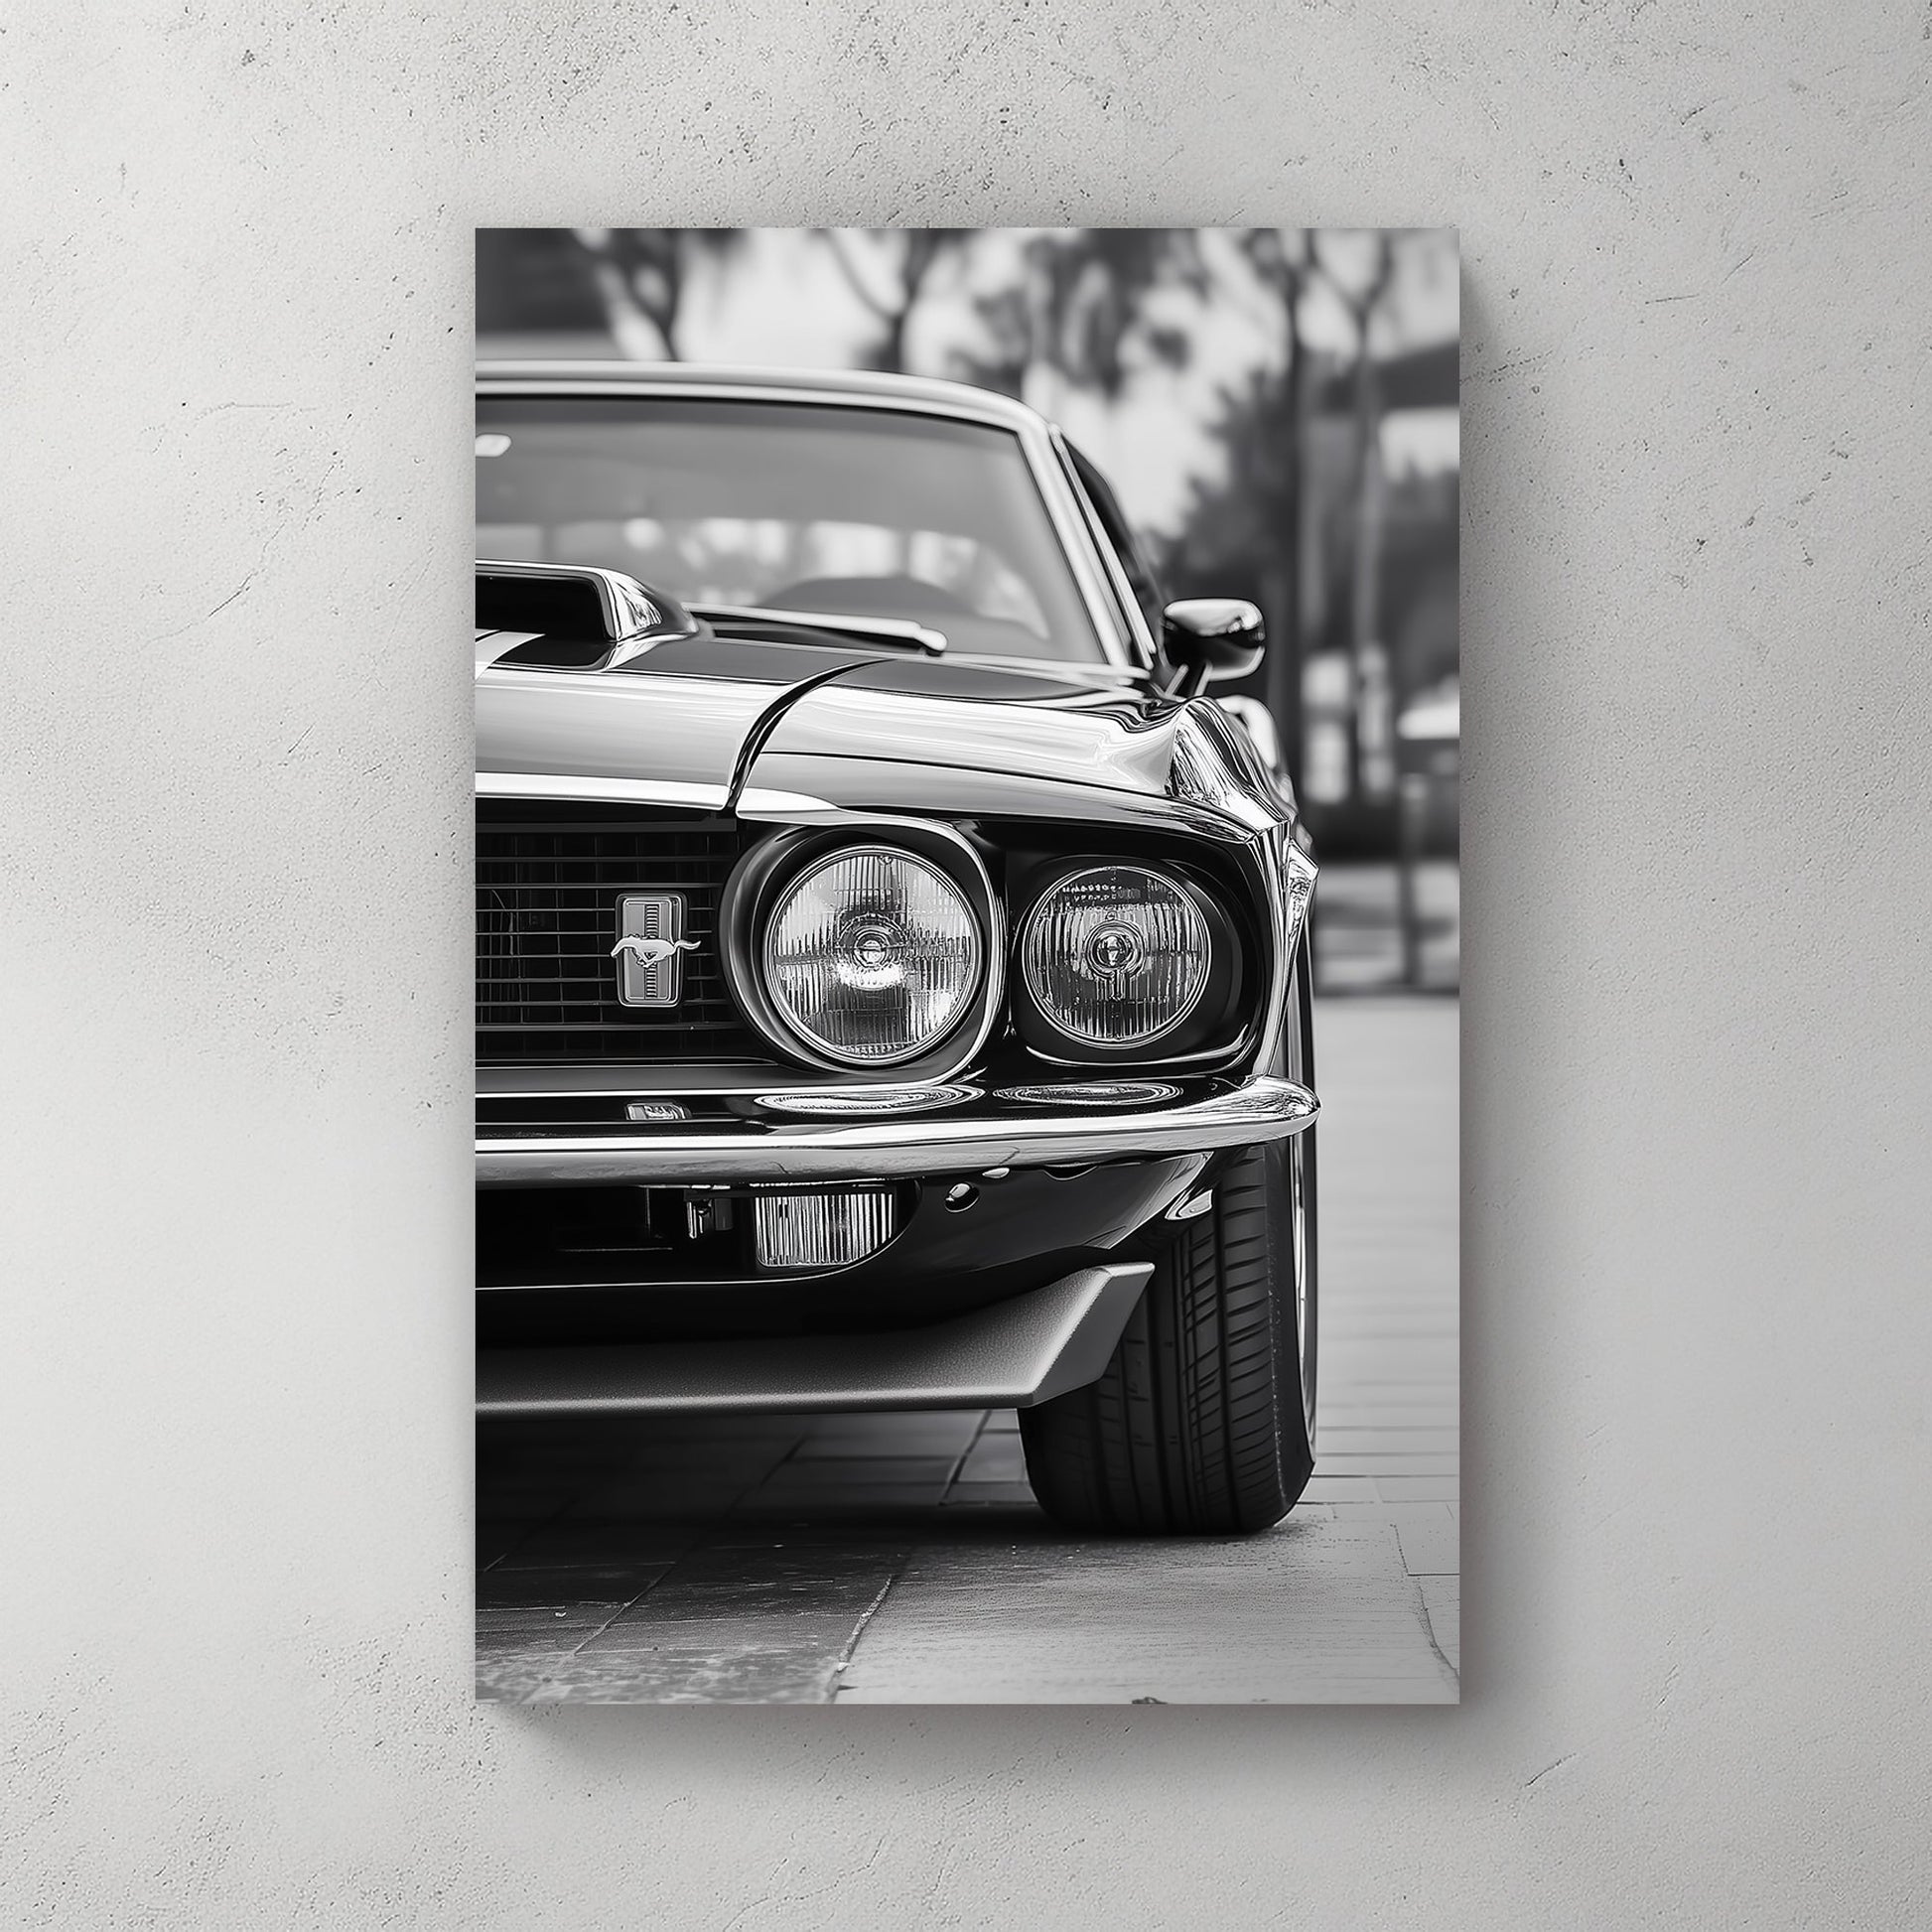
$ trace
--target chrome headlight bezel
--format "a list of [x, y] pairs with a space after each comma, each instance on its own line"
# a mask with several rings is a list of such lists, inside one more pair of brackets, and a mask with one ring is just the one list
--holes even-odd
[[[1006, 936], [1003, 911], [983, 863], [964, 835], [940, 823], [849, 815], [836, 830], [799, 828], [779, 833], [748, 853], [727, 883], [720, 916], [727, 979], [742, 1011], [774, 1049], [796, 1063], [859, 1080], [946, 1079], [966, 1064], [990, 1032], [1003, 990]], [[790, 894], [812, 875], [840, 861], [869, 851], [901, 858], [938, 876], [963, 900], [978, 946], [971, 982], [953, 1023], [933, 1038], [890, 1055], [849, 1057], [809, 1035], [774, 990], [768, 974], [767, 943], [774, 915]]]
[[[1247, 964], [1248, 949], [1228, 900], [1190, 868], [1173, 861], [1126, 854], [1092, 853], [1051, 861], [1029, 875], [1015, 900], [1011, 999], [1016, 1029], [1024, 1044], [1037, 1057], [1058, 1065], [1153, 1066], [1223, 1058], [1244, 1032], [1242, 995], [1251, 978]], [[1028, 949], [1038, 920], [1055, 893], [1086, 876], [1115, 871], [1139, 873], [1172, 890], [1190, 909], [1206, 939], [1205, 971], [1184, 1004], [1159, 1029], [1124, 1040], [1094, 1037], [1059, 1024], [1029, 972]]]
[[[985, 933], [967, 896], [942, 868], [906, 848], [871, 841], [835, 847], [808, 860], [772, 890], [759, 922], [757, 962], [764, 994], [789, 1034], [813, 1055], [858, 1069], [895, 1067], [927, 1056], [956, 1031], [970, 1012], [985, 972]], [[777, 950], [779, 927], [810, 886], [821, 877], [866, 861], [898, 870], [916, 884], [937, 889], [958, 937], [950, 942], [965, 950], [957, 990], [940, 1024], [901, 1045], [869, 1051], [839, 1044], [811, 1022], [783, 981]], [[845, 970], [858, 973], [881, 965], [888, 975], [895, 970], [889, 948], [905, 937], [889, 912], [881, 912], [861, 938], [879, 949], [876, 959], [863, 959], [855, 952], [844, 953]], [[850, 918], [849, 902], [839, 921]]]

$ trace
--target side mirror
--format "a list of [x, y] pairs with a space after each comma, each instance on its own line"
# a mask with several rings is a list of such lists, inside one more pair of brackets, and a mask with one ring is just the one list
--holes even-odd
[[1211, 680], [1244, 677], [1260, 663], [1265, 637], [1263, 618], [1256, 606], [1244, 600], [1207, 598], [1178, 601], [1166, 607], [1163, 621], [1163, 652], [1177, 674], [1169, 694], [1191, 699]]

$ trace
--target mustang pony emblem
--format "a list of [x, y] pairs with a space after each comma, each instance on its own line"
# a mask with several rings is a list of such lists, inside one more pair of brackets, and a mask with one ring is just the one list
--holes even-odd
[[616, 957], [627, 953], [635, 957], [641, 966], [648, 967], [656, 965], [678, 953], [697, 949], [697, 942], [683, 939], [673, 941], [660, 938], [647, 938], [636, 935], [625, 935], [611, 951], [611, 956]]
[[683, 953], [699, 950], [698, 941], [686, 937], [687, 899], [677, 893], [635, 893], [622, 895], [618, 901], [617, 942], [610, 950], [610, 957], [617, 960], [618, 998], [623, 1006], [664, 1009], [679, 1005]]

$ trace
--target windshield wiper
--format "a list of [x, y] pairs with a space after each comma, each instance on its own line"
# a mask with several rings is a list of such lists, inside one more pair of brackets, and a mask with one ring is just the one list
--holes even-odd
[[913, 650], [936, 657], [947, 649], [946, 634], [927, 625], [908, 621], [693, 602], [684, 607], [693, 614], [709, 621], [718, 619], [730, 623], [767, 623], [846, 636], [860, 641]]

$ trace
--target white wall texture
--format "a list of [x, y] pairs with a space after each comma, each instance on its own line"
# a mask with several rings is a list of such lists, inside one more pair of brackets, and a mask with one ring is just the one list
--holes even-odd
[[[0, 8], [4, 205], [0, 775], [0, 1287], [10, 1385], [0, 1412], [0, 1921], [13, 1926], [1254, 1925], [1345, 1926], [1900, 1925], [1926, 1919], [1932, 1277], [1927, 457], [1932, 339], [1932, 21], [1922, 0], [1406, 4], [1086, 0], [900, 6], [707, 0], [400, 7], [79, 0]], [[483, 222], [1459, 222], [1465, 262], [1467, 1690], [1453, 1711], [478, 1710], [470, 1703], [466, 799], [466, 401], [472, 226]]]

